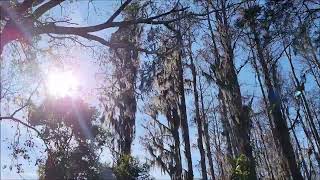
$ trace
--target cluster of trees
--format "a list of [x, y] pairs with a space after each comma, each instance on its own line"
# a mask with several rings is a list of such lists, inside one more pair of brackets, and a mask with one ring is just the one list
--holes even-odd
[[[30, 98], [23, 102], [20, 108], [8, 116], [0, 115], [0, 120], [12, 120], [35, 132], [43, 141], [46, 146], [47, 157], [44, 162], [40, 163], [41, 175], [44, 179], [61, 175], [58, 179], [82, 178], [95, 179], [101, 178], [101, 172], [107, 167], [99, 161], [100, 150], [109, 149], [113, 159], [113, 170], [119, 179], [141, 178], [146, 179], [150, 178], [147, 173], [150, 167], [157, 167], [169, 175], [171, 179], [195, 179], [198, 169], [202, 179], [318, 179], [320, 172], [320, 21], [320, 2], [313, 0], [267, 0], [262, 2], [254, 0], [235, 1], [229, 0], [206, 0], [157, 2], [152, 0], [138, 1], [127, 0], [102, 24], [84, 27], [63, 26], [49, 18], [40, 18], [48, 11], [59, 4], [63, 6], [65, 2], [53, 0], [45, 1], [25, 0], [21, 3], [13, 1], [1, 2], [1, 54], [10, 43], [20, 43], [28, 46], [30, 53], [34, 53], [34, 43], [45, 40], [39, 40], [38, 36], [47, 36], [54, 41], [61, 41], [67, 38], [84, 46], [87, 41], [78, 37], [97, 42], [98, 50], [104, 53], [96, 59], [105, 70], [105, 83], [97, 96], [103, 106], [100, 110], [104, 116], [97, 115], [97, 111], [80, 100], [68, 99], [45, 99], [41, 105], [33, 105]], [[136, 130], [145, 132], [138, 140], [148, 153], [147, 164], [142, 164], [132, 156], [132, 147]], [[109, 28], [117, 28], [107, 40], [93, 33]], [[141, 128], [137, 129], [137, 113], [143, 114], [146, 118]], [[23, 120], [16, 118], [17, 112], [26, 109], [28, 116]], [[14, 95], [7, 92], [1, 84], [1, 100]], [[15, 147], [15, 156], [26, 154], [27, 150]], [[199, 153], [201, 159], [195, 162], [194, 153]], [[116, 17], [121, 17], [122, 21], [115, 21]]]

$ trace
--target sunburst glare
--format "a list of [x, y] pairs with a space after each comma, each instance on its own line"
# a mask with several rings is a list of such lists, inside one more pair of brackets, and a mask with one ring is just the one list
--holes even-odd
[[55, 70], [48, 73], [47, 86], [48, 91], [50, 95], [56, 96], [58, 97], [71, 96], [75, 94], [79, 86], [79, 82], [77, 78], [74, 75], [72, 71]]

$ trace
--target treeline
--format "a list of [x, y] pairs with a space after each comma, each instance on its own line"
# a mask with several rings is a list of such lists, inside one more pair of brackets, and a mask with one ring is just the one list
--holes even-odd
[[[94, 116], [93, 112], [80, 110], [91, 115], [84, 119], [94, 123], [73, 125], [67, 130], [65, 139], [44, 139], [45, 143], [51, 144], [52, 155], [65, 157], [65, 147], [72, 147], [68, 157], [81, 150], [103, 148], [109, 149], [113, 162], [111, 166], [119, 179], [140, 178], [150, 178], [146, 173], [151, 167], [156, 167], [174, 179], [194, 179], [199, 170], [201, 179], [319, 179], [320, 167], [320, 2], [312, 0], [255, 1], [251, 0], [240, 1], [224, 0], [197, 0], [193, 1], [156, 2], [152, 1], [126, 1], [104, 25], [110, 24], [102, 28], [117, 27], [108, 41], [89, 33], [99, 31], [96, 25], [71, 32], [66, 29], [44, 27], [42, 31], [34, 34], [46, 33], [76, 35], [99, 42], [110, 48], [98, 48], [102, 53], [97, 59], [105, 70], [103, 87], [97, 96], [102, 104], [103, 117]], [[141, 165], [132, 157], [132, 147], [134, 140], [146, 149], [146, 164]], [[55, 174], [57, 169], [50, 169], [52, 158], [49, 154], [45, 164], [45, 172]], [[103, 164], [95, 164], [99, 152], [92, 152], [87, 161], [92, 163], [103, 169]], [[86, 176], [95, 174], [84, 168], [92, 165], [82, 164], [84, 177], [95, 178], [102, 176]], [[67, 174], [62, 177], [78, 177], [82, 170], [71, 168], [73, 175]], [[84, 127], [91, 127], [84, 132], [96, 132], [92, 135], [72, 134], [82, 132]], [[142, 114], [144, 118], [142, 125], [137, 124], [137, 114]], [[27, 125], [33, 127], [40, 125], [31, 123], [34, 116], [30, 116]], [[70, 139], [73, 135], [78, 149], [74, 149]], [[50, 127], [53, 134], [56, 128], [46, 122], [41, 122]], [[113, 21], [119, 14], [123, 17], [121, 22]], [[136, 131], [143, 131], [143, 136], [136, 138]], [[61, 119], [61, 116], [47, 118], [40, 116], [44, 119]], [[196, 161], [195, 153], [199, 153], [200, 159]], [[158, 15], [150, 16], [150, 10]], [[43, 132], [38, 131], [39, 136], [43, 136]], [[73, 129], [79, 126], [83, 129]], [[88, 136], [92, 141], [87, 141]], [[70, 126], [61, 122], [65, 126]]]

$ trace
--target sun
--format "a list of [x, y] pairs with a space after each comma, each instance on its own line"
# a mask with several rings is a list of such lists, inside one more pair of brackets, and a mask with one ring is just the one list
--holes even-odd
[[75, 94], [75, 93], [79, 87], [79, 82], [72, 72], [73, 71], [52, 70], [54, 71], [52, 71], [48, 73], [47, 82], [47, 87], [49, 94], [54, 96], [59, 97], [71, 96]]

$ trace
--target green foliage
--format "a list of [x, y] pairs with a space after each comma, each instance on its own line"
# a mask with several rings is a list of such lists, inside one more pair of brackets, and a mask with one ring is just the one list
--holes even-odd
[[40, 126], [43, 130], [41, 131], [42, 137], [48, 139], [46, 141], [48, 156], [45, 163], [41, 164], [39, 168], [39, 175], [40, 179], [100, 179], [100, 173], [103, 169], [100, 168], [99, 157], [98, 155], [99, 151], [104, 145], [109, 136], [108, 132], [99, 125], [96, 110], [85, 103], [80, 99], [67, 98], [50, 99], [46, 99], [43, 104], [38, 107], [33, 107], [29, 115], [29, 122], [34, 126]]
[[114, 172], [119, 180], [141, 179], [151, 179], [148, 174], [150, 167], [147, 163], [141, 164], [138, 159], [135, 158], [129, 155], [123, 155], [118, 161], [117, 165], [114, 168]]
[[232, 164], [233, 165], [232, 172], [232, 179], [237, 180], [247, 180], [249, 179], [250, 171], [250, 162], [248, 158], [243, 154], [240, 155], [240, 156], [235, 159], [233, 159]]

